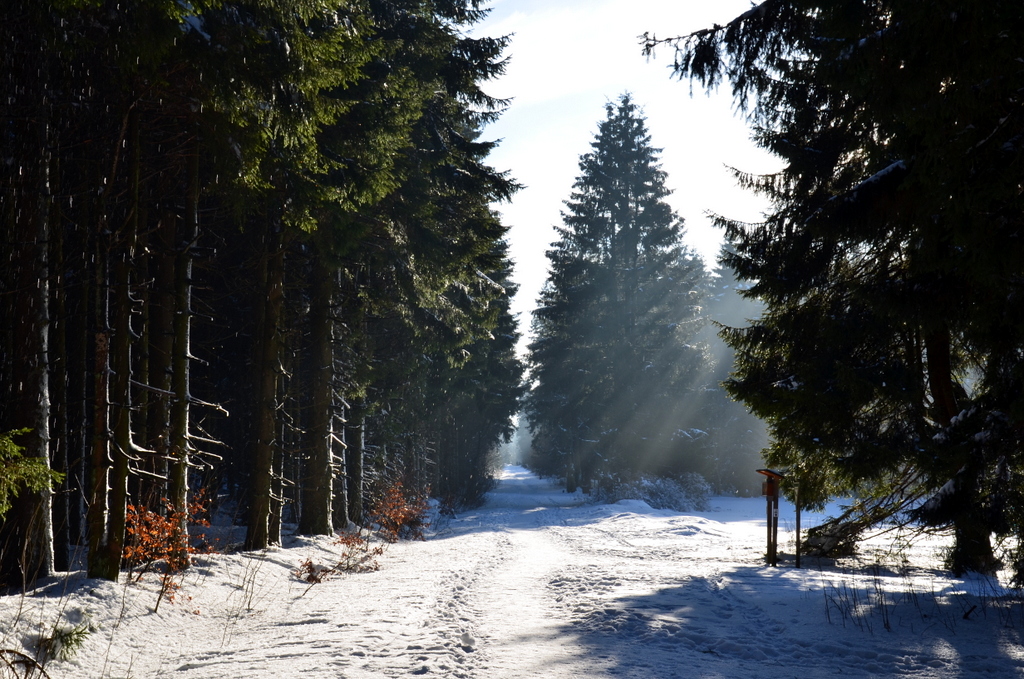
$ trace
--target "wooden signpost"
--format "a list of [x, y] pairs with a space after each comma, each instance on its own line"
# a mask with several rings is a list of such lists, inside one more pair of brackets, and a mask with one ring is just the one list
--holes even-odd
[[779, 483], [785, 477], [781, 473], [768, 469], [757, 469], [758, 474], [763, 474], [766, 478], [762, 485], [762, 495], [766, 497], [767, 505], [766, 511], [767, 521], [767, 563], [773, 567], [777, 567], [778, 520], [779, 514], [778, 510], [779, 500]]

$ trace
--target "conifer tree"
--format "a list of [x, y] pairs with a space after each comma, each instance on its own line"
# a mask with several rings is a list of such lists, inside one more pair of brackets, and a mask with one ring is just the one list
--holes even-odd
[[[52, 227], [51, 184], [52, 159], [49, 98], [54, 86], [51, 81], [53, 32], [43, 10], [28, 3], [14, 2], [5, 8], [1, 36], [6, 46], [0, 64], [4, 90], [9, 93], [0, 104], [0, 126], [6, 160], [0, 170], [0, 264], [0, 313], [7, 320], [0, 343], [9, 359], [2, 362], [0, 379], [6, 386], [0, 413], [0, 431], [5, 431], [6, 446], [22, 446], [26, 458], [47, 469], [50, 455], [49, 261], [47, 245]], [[52, 527], [50, 520], [51, 494], [46, 482], [19, 493], [0, 525], [0, 586], [23, 587], [32, 583], [36, 577], [49, 575], [53, 567]]]
[[1024, 331], [1019, 310], [1022, 274], [1020, 174], [1024, 128], [1019, 95], [1024, 77], [1019, 61], [1024, 14], [1012, 3], [924, 5], [898, 0], [874, 3], [766, 0], [728, 24], [677, 39], [676, 73], [713, 87], [725, 76], [742, 106], [749, 104], [759, 143], [787, 161], [779, 175], [740, 179], [772, 199], [775, 207], [763, 224], [747, 225], [721, 220], [738, 251], [726, 260], [768, 309], [751, 328], [725, 334], [738, 353], [739, 370], [729, 389], [769, 422], [774, 441], [767, 458], [800, 478], [801, 498], [820, 503], [834, 495], [856, 491], [864, 499], [845, 537], [921, 498], [932, 498], [917, 517], [952, 529], [956, 540], [948, 563], [954, 571], [991, 570], [995, 565], [990, 533], [1023, 533], [1011, 477], [1021, 471], [1022, 394], [1005, 388], [1020, 372]]
[[702, 262], [680, 244], [684, 225], [664, 200], [669, 192], [643, 117], [628, 94], [609, 104], [589, 153], [581, 157], [579, 174], [558, 231], [560, 238], [549, 252], [550, 274], [535, 315], [535, 340], [529, 348], [534, 386], [528, 405], [536, 446], [551, 460], [549, 467], [566, 475], [568, 489], [588, 488], [595, 475], [651, 469], [664, 472], [675, 468], [686, 445], [677, 435], [678, 409], [706, 359], [704, 348], [691, 342], [704, 321], [700, 311], [705, 275]]
[[[486, 451], [507, 426], [518, 396], [519, 375], [508, 308], [506, 232], [490, 205], [512, 194], [514, 183], [484, 162], [493, 144], [479, 141], [479, 129], [505, 105], [482, 92], [481, 83], [501, 71], [505, 39], [467, 37], [462, 30], [483, 15], [476, 0], [301, 0], [119, 3], [106, 0], [59, 0], [43, 4], [17, 1], [2, 6], [3, 79], [11, 93], [0, 105], [5, 161], [0, 166], [0, 238], [10, 256], [0, 262], [0, 311], [13, 320], [0, 330], [0, 427], [38, 470], [0, 522], [0, 582], [24, 585], [51, 568], [47, 478], [49, 456], [68, 482], [53, 510], [58, 536], [56, 568], [67, 568], [67, 543], [89, 542], [89, 575], [116, 580], [122, 562], [127, 503], [165, 511], [164, 496], [180, 509], [199, 486], [251, 516], [248, 544], [255, 549], [275, 540], [292, 501], [303, 532], [324, 533], [362, 519], [363, 480], [413, 470], [427, 484], [468, 495], [486, 487]], [[468, 412], [460, 417], [454, 446], [436, 444], [454, 430], [440, 426], [439, 407]], [[182, 529], [173, 538], [184, 550], [188, 534]]]
[[[394, 184], [382, 199], [358, 211], [352, 218], [364, 228], [360, 242], [346, 258], [346, 312], [350, 317], [348, 344], [352, 347], [346, 399], [352, 406], [347, 431], [351, 436], [347, 452], [350, 514], [357, 522], [364, 512], [361, 499], [370, 473], [363, 457], [369, 446], [405, 451], [414, 468], [427, 455], [433, 465], [443, 453], [415, 421], [423, 410], [433, 411], [435, 404], [423, 401], [426, 375], [434, 373], [434, 361], [458, 370], [466, 361], [470, 345], [490, 333], [495, 321], [487, 285], [481, 289], [481, 272], [500, 270], [505, 259], [496, 255], [496, 245], [507, 232], [488, 205], [508, 198], [517, 187], [508, 177], [485, 164], [494, 143], [479, 141], [479, 128], [500, 113], [505, 103], [485, 94], [482, 84], [502, 71], [505, 39], [465, 37], [460, 31], [481, 16], [476, 3], [374, 3], [374, 12], [381, 12], [381, 36], [401, 47], [388, 53], [389, 69], [408, 78], [418, 108], [408, 122], [408, 144], [390, 159]], [[378, 112], [382, 119], [392, 120], [393, 103]], [[408, 403], [408, 412], [401, 412], [392, 402]]]

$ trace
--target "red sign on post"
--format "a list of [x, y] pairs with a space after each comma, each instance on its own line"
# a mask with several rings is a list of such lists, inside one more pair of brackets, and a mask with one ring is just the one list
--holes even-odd
[[778, 510], [779, 494], [779, 481], [784, 478], [784, 474], [768, 469], [758, 469], [756, 472], [767, 477], [762, 486], [762, 495], [766, 497], [767, 505], [766, 509], [767, 527], [767, 552], [766, 556], [768, 564], [777, 567]]

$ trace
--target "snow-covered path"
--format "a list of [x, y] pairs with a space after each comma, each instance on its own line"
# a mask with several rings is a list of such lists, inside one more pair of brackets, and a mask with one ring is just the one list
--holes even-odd
[[[418, 676], [468, 679], [662, 677], [764, 678], [787, 677], [1024, 677], [1024, 611], [992, 579], [952, 580], [935, 568], [940, 543], [928, 542], [882, 559], [882, 565], [812, 563], [803, 569], [763, 566], [763, 500], [715, 497], [713, 511], [687, 514], [655, 510], [636, 500], [610, 505], [587, 504], [521, 468], [509, 467], [484, 507], [453, 519], [428, 541], [396, 543], [380, 559], [380, 571], [342, 576], [310, 587], [292, 574], [303, 559], [329, 564], [335, 549], [327, 540], [294, 539], [294, 545], [258, 555], [212, 555], [191, 570], [174, 602], [153, 613], [155, 582], [120, 586], [70, 575], [26, 597], [0, 597], [0, 646], [31, 651], [38, 635], [85, 621], [94, 628], [75, 658], [48, 664], [50, 677], [179, 677], [183, 679], [290, 677], [362, 679]], [[783, 514], [781, 534], [791, 540], [790, 518]]]

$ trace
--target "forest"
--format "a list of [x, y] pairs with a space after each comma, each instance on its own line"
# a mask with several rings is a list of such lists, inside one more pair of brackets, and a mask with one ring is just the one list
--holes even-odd
[[475, 503], [490, 484], [490, 452], [510, 431], [522, 390], [523, 363], [514, 355], [519, 333], [507, 307], [513, 293], [504, 227], [491, 207], [516, 191], [515, 182], [485, 161], [492, 144], [479, 141], [479, 131], [505, 104], [484, 94], [482, 84], [502, 71], [505, 38], [468, 38], [464, 30], [482, 16], [476, 1], [307, 0], [274, 2], [61, 0], [51, 3], [14, 0], [2, 12], [0, 220], [4, 256], [0, 262], [0, 456], [0, 582], [19, 588], [54, 570], [69, 570], [68, 545], [87, 545], [89, 576], [117, 580], [126, 543], [126, 515], [143, 510], [164, 514], [180, 524], [175, 538], [185, 550], [187, 510], [202, 499], [236, 506], [251, 551], [279, 541], [283, 522], [309, 535], [371, 521], [375, 504], [388, 489], [399, 488], [412, 504], [430, 493], [452, 507]]
[[[675, 37], [642, 36], [644, 52], [670, 51], [675, 76], [701, 89], [727, 86], [760, 145], [783, 163], [773, 175], [734, 173], [741, 186], [767, 198], [771, 207], [757, 224], [715, 216], [727, 239], [714, 272], [687, 247], [640, 103], [625, 94], [609, 102], [564, 207], [526, 353], [520, 356], [508, 235], [497, 208], [520, 188], [508, 173], [490, 165], [482, 130], [510, 104], [485, 92], [505, 68], [510, 37], [477, 37], [468, 30], [487, 13], [483, 0], [53, 0], [9, 0], [0, 14], [0, 136], [0, 455], [0, 586], [16, 589], [71, 566], [69, 545], [85, 546], [88, 576], [117, 581], [140, 511], [170, 520], [176, 550], [188, 552], [188, 515], [231, 506], [251, 551], [279, 542], [286, 523], [307, 536], [378, 522], [384, 500], [419, 506], [432, 496], [447, 513], [478, 504], [492, 485], [496, 448], [519, 424], [532, 432], [531, 469], [564, 481], [564, 491], [602, 494], [647, 475], [706, 483], [716, 492], [742, 491], [755, 464], [782, 471], [789, 499], [811, 510], [843, 497], [849, 508], [809, 536], [819, 554], [849, 554], [869, 527], [892, 521], [953, 534], [945, 565], [955, 573], [1009, 571], [1024, 585], [1024, 77], [1024, 12], [1016, 1], [915, 3], [907, 0], [764, 0], [726, 24]], [[737, 291], [747, 300], [739, 313], [725, 301]]]

